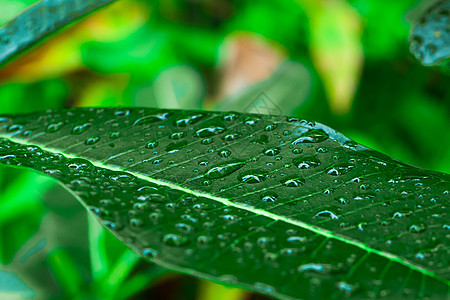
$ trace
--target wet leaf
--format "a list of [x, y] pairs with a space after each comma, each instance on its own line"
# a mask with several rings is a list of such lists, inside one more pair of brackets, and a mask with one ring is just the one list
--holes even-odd
[[410, 50], [425, 66], [438, 65], [446, 59], [450, 57], [450, 1], [440, 1], [424, 12], [412, 29], [410, 36]]
[[[203, 278], [238, 286], [281, 299], [370, 298], [420, 298], [441, 299], [447, 295], [450, 276], [447, 241], [449, 225], [446, 209], [450, 199], [450, 175], [409, 166], [358, 144], [322, 124], [293, 118], [249, 114], [131, 108], [76, 108], [33, 114], [0, 116], [0, 164], [29, 168], [53, 177], [63, 183], [101, 223], [138, 254], [162, 266]], [[182, 147], [169, 146], [183, 141]]]
[[66, 25], [101, 7], [114, 1], [115, 0], [98, 0], [94, 1], [80, 0], [42, 0], [25, 10], [13, 20], [0, 29], [0, 65], [14, 55], [28, 48], [45, 37]]

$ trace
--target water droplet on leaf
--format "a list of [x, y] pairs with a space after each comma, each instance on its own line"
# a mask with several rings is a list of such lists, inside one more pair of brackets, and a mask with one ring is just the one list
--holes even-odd
[[281, 151], [281, 148], [277, 147], [273, 147], [266, 149], [263, 151], [264, 155], [269, 156], [274, 156], [278, 155]]
[[86, 124], [75, 126], [72, 130], [72, 134], [77, 135], [81, 134], [87, 131], [92, 125], [93, 124], [87, 123]]
[[303, 157], [297, 158], [293, 160], [294, 164], [300, 169], [309, 169], [318, 167], [321, 163], [316, 156], [310, 156], [308, 157]]
[[93, 145], [99, 142], [101, 138], [98, 136], [92, 136], [94, 137], [87, 138], [85, 142], [86, 145]]
[[209, 170], [205, 173], [205, 176], [211, 179], [221, 178], [227, 176], [241, 168], [245, 165], [245, 161], [239, 161], [235, 162], [229, 162], [221, 164]]
[[266, 171], [260, 170], [251, 170], [240, 174], [238, 178], [240, 182], [250, 184], [254, 184], [263, 182], [268, 176], [268, 174]]
[[298, 138], [293, 141], [292, 140], [292, 145], [296, 145], [302, 143], [317, 143], [322, 142], [328, 139], [329, 137], [327, 133], [321, 129], [313, 129], [309, 130]]
[[188, 241], [187, 238], [176, 234], [166, 234], [163, 238], [163, 243], [169, 246], [178, 247], [187, 244]]
[[56, 122], [58, 123], [53, 123], [47, 126], [49, 127], [46, 128], [46, 132], [48, 133], [52, 133], [56, 132], [60, 130], [64, 127], [64, 122]]

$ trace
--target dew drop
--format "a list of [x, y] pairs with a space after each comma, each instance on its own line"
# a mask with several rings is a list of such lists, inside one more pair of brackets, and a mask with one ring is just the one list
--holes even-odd
[[200, 247], [204, 247], [209, 246], [209, 243], [210, 245], [212, 239], [210, 237], [204, 236], [198, 236], [197, 241], [197, 245]]
[[415, 233], [421, 233], [425, 231], [426, 229], [426, 225], [422, 223], [418, 223], [420, 224], [414, 224], [410, 226], [408, 230], [410, 231], [408, 232]]
[[77, 135], [81, 134], [87, 131], [92, 125], [93, 124], [87, 123], [86, 124], [75, 126], [72, 130], [72, 134]]
[[78, 171], [76, 172], [83, 171], [91, 171], [96, 168], [95, 167], [93, 164], [86, 160], [78, 158], [75, 158], [70, 160], [65, 164], [67, 168], [71, 171]]
[[254, 184], [263, 182], [268, 176], [268, 174], [266, 171], [260, 170], [250, 170], [239, 175], [238, 178], [240, 182], [250, 184]]
[[332, 167], [328, 168], [326, 171], [328, 175], [335, 176], [339, 176], [347, 173], [351, 171], [354, 167], [354, 165], [351, 165], [343, 163], [344, 164], [337, 164]]
[[403, 214], [399, 212], [395, 212], [393, 215], [393, 218], [399, 218], [403, 217]]
[[338, 289], [346, 295], [348, 296], [352, 294], [354, 290], [354, 287], [351, 285], [345, 282], [339, 282], [335, 285], [337, 285]]
[[369, 193], [365, 193], [367, 194], [359, 194], [354, 196], [353, 199], [357, 201], [359, 201], [363, 200], [367, 201], [371, 199], [375, 198], [375, 194]]
[[235, 121], [239, 116], [238, 114], [234, 113], [227, 113], [227, 114], [223, 116], [223, 120], [226, 121]]
[[207, 177], [211, 179], [215, 179], [220, 178], [227, 176], [241, 168], [245, 165], [245, 161], [239, 161], [229, 163], [231, 162], [224, 163], [210, 169], [205, 173], [205, 177]]
[[93, 206], [88, 206], [89, 211], [90, 211], [94, 214], [98, 216], [98, 214], [99, 216], [101, 212], [100, 208]]
[[322, 264], [306, 264], [299, 267], [300, 272], [301, 271], [310, 271], [323, 272], [325, 270], [325, 266]]
[[145, 148], [149, 149], [153, 149], [157, 147], [159, 143], [157, 142], [159, 141], [150, 141], [146, 143]]
[[278, 197], [278, 195], [274, 192], [270, 191], [268, 192], [264, 192], [266, 193], [262, 194], [261, 199], [262, 201], [272, 203], [276, 201]]
[[300, 122], [300, 124], [303, 125], [306, 123], [308, 122], [306, 120], [302, 120], [301, 123], [300, 120], [298, 118], [292, 117], [286, 117], [286, 121], [290, 123], [297, 122]]
[[183, 118], [182, 119], [178, 119], [175, 123], [177, 127], [187, 127], [188, 125], [192, 125], [196, 123], [201, 120], [204, 116], [203, 114], [199, 113], [198, 114], [194, 114]]
[[256, 289], [268, 294], [272, 294], [276, 291], [274, 287], [270, 285], [258, 282], [257, 281], [254, 285]]
[[364, 231], [365, 227], [366, 225], [367, 227], [367, 222], [363, 222], [358, 224], [358, 228], [360, 231]]
[[64, 124], [64, 122], [60, 122], [56, 123], [53, 123], [47, 126], [46, 131], [48, 133], [53, 133], [58, 131], [63, 128]]
[[211, 138], [206, 138], [202, 140], [201, 143], [203, 145], [208, 145], [212, 143], [213, 143], [214, 140]]
[[346, 199], [343, 197], [338, 197], [334, 200], [339, 201], [337, 202], [344, 205], [348, 203]]
[[299, 148], [294, 148], [292, 151], [293, 154], [301, 154], [303, 151], [303, 149]]
[[308, 157], [304, 157], [298, 158], [293, 160], [294, 164], [300, 169], [309, 169], [318, 167], [321, 163], [316, 156], [310, 156]]
[[158, 252], [155, 250], [151, 248], [144, 248], [142, 251], [142, 256], [148, 258], [154, 258], [158, 256]]
[[166, 234], [163, 238], [163, 243], [169, 246], [178, 247], [187, 244], [188, 241], [187, 238], [176, 234]]
[[276, 129], [277, 125], [275, 124], [271, 124], [267, 125], [264, 129], [266, 131], [272, 131]]
[[309, 130], [301, 136], [293, 141], [292, 140], [292, 145], [296, 145], [302, 143], [317, 143], [322, 142], [328, 139], [329, 137], [327, 133], [321, 129], [311, 129], [313, 130]]
[[281, 183], [286, 187], [292, 188], [293, 187], [299, 187], [305, 184], [305, 182], [306, 182], [304, 178], [300, 178], [297, 177], [293, 178], [289, 178], [285, 179], [280, 182]]
[[170, 143], [170, 144], [166, 146], [166, 150], [168, 153], [172, 153], [177, 152], [184, 148], [188, 145], [188, 142], [186, 141], [180, 141], [182, 142], [178, 142]]
[[259, 237], [256, 242], [261, 248], [263, 248], [267, 247], [270, 242], [273, 239], [271, 239], [267, 237]]
[[121, 137], [122, 135], [122, 133], [120, 132], [113, 132], [110, 134], [110, 138], [113, 139], [117, 139]]
[[170, 137], [171, 139], [176, 140], [184, 138], [186, 135], [186, 133], [184, 132], [177, 132], [170, 135]]
[[99, 142], [101, 138], [98, 136], [92, 136], [94, 137], [90, 137], [86, 139], [85, 144], [88, 145], [93, 145]]
[[298, 252], [299, 251], [295, 248], [284, 248], [280, 250], [280, 254], [284, 256], [295, 256]]
[[231, 151], [226, 149], [224, 150], [222, 150], [219, 152], [218, 153], [219, 156], [225, 158], [229, 157], [231, 155]]
[[106, 220], [102, 222], [104, 226], [113, 231], [117, 231], [122, 229], [124, 227], [118, 223], [113, 222], [113, 221]]
[[169, 113], [161, 113], [159, 114], [151, 115], [140, 118], [136, 120], [133, 124], [133, 126], [143, 125], [149, 123], [155, 123], [155, 122], [167, 120]]
[[14, 124], [12, 125], [10, 125], [7, 130], [7, 131], [11, 133], [18, 132], [23, 130], [23, 126], [22, 125]]
[[228, 134], [223, 137], [223, 140], [228, 141], [233, 141], [237, 140], [240, 136], [239, 134], [235, 133], [231, 134]]
[[306, 239], [304, 237], [296, 236], [291, 236], [287, 238], [287, 242], [296, 244], [301, 243]]
[[333, 270], [333, 267], [330, 265], [326, 264], [308, 263], [310, 264], [305, 264], [298, 267], [298, 270], [301, 272], [312, 272], [328, 274], [329, 273]]
[[269, 156], [274, 156], [278, 155], [281, 151], [281, 148], [277, 147], [273, 147], [266, 149], [263, 151], [264, 155]]
[[198, 130], [195, 132], [195, 136], [202, 138], [213, 136], [221, 133], [225, 131], [225, 128], [218, 126], [209, 126], [211, 127], [202, 128]]
[[244, 124], [252, 126], [256, 125], [260, 120], [261, 122], [261, 119], [257, 117], [247, 117], [244, 122]]
[[235, 216], [231, 215], [223, 215], [222, 218], [226, 221], [230, 222], [235, 220], [236, 219]]
[[136, 199], [141, 202], [149, 202], [160, 203], [164, 203], [166, 200], [166, 198], [162, 195], [156, 192], [153, 192], [149, 191], [149, 192], [142, 195], [139, 195]]
[[322, 211], [316, 214], [315, 217], [327, 218], [329, 219], [336, 220], [340, 218], [332, 212], [328, 210], [323, 210], [325, 211]]
[[150, 213], [148, 217], [152, 221], [154, 225], [157, 225], [159, 221], [163, 216], [160, 212], [153, 212], [151, 213]]
[[361, 146], [357, 143], [353, 141], [348, 140], [350, 141], [346, 141], [343, 145], [345, 147], [353, 150], [357, 150], [359, 149], [357, 148]]
[[317, 149], [317, 152], [320, 153], [327, 153], [328, 151], [328, 149], [324, 147], [321, 147]]
[[423, 260], [424, 260], [426, 256], [424, 255], [426, 254], [421, 253], [417, 253], [415, 257], [418, 259]]
[[120, 111], [117, 111], [113, 114], [116, 116], [127, 116], [131, 113], [130, 112], [129, 110], [124, 111], [118, 110]]
[[177, 223], [176, 225], [175, 223], [175, 228], [181, 232], [184, 233], [191, 233], [193, 231], [192, 226], [188, 225], [184, 223]]
[[403, 211], [398, 211], [393, 214], [392, 218], [401, 218], [406, 217], [413, 214], [414, 213], [410, 210], [401, 210]]
[[130, 221], [130, 225], [133, 227], [137, 227], [135, 228], [142, 227], [144, 225], [144, 221], [142, 219], [138, 218], [131, 218]]

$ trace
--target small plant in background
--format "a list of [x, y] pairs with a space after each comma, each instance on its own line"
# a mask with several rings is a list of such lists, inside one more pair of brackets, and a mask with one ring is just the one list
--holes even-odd
[[[1, 98], [0, 125], [0, 163], [11, 167], [0, 168], [0, 198], [0, 292], [7, 298], [190, 299], [238, 299], [273, 297], [282, 299], [345, 298], [445, 299], [449, 292], [446, 209], [450, 198], [448, 113], [450, 106], [447, 74], [449, 51], [448, 18], [449, 0], [419, 6], [408, 17], [417, 21], [410, 32], [411, 52], [426, 65], [441, 66], [426, 69], [405, 53], [408, 29], [398, 18], [414, 3], [405, 0], [390, 4], [389, 12], [379, 1], [282, 1], [276, 2], [186, 1], [105, 1], [0, 1], [10, 16], [27, 5], [33, 5], [0, 29]], [[334, 130], [304, 117], [332, 125], [364, 144], [387, 153], [396, 160], [357, 143]], [[434, 171], [412, 167], [395, 159], [402, 160]], [[48, 37], [70, 23], [55, 39]], [[86, 18], [87, 14], [108, 5], [106, 9]], [[30, 47], [48, 38], [46, 42], [30, 52]], [[372, 26], [373, 19], [391, 26]], [[255, 292], [214, 284], [210, 281]], [[25, 172], [23, 168], [33, 169], [39, 173]], [[209, 112], [205, 110], [242, 112]]]

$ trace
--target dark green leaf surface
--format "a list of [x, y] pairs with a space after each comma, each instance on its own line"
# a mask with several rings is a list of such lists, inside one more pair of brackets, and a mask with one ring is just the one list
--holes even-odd
[[65, 25], [89, 13], [94, 10], [114, 1], [115, 0], [42, 0], [27, 9], [6, 25], [0, 29], [0, 65], [9, 58], [21, 51], [26, 49], [46, 36]]
[[441, 1], [426, 11], [417, 24], [415, 24], [411, 32], [410, 39], [411, 46], [410, 49], [413, 54], [425, 65], [438, 65], [446, 58], [450, 58], [450, 1], [446, 0], [447, 1]]
[[278, 298], [313, 299], [365, 298], [414, 299], [420, 298], [443, 299], [448, 296], [450, 273], [448, 257], [449, 219], [446, 211], [450, 197], [450, 175], [423, 170], [406, 165], [356, 143], [324, 125], [294, 118], [245, 114], [126, 108], [77, 108], [73, 109], [15, 116], [0, 117], [0, 163], [31, 168], [58, 179], [114, 234], [138, 253], [165, 267], [215, 281], [237, 285]]

